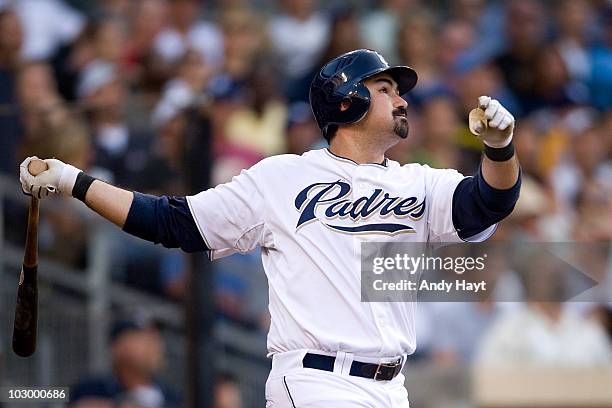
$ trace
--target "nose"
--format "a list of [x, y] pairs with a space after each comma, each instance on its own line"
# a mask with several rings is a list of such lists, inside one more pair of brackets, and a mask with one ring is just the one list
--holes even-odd
[[408, 104], [407, 101], [398, 94], [396, 94], [394, 100], [393, 104], [394, 108], [407, 108]]

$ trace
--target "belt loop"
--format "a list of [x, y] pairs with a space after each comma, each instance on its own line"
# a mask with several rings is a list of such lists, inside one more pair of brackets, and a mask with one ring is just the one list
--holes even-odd
[[333, 372], [338, 374], [342, 374], [343, 373], [343, 369], [344, 361], [346, 357], [346, 353], [340, 351], [336, 353], [336, 357], [335, 359]]
[[354, 354], [352, 353], [344, 353], [345, 355], [344, 362], [342, 366], [342, 371], [340, 372], [344, 375], [350, 375], [350, 372], [351, 368], [354, 358]]

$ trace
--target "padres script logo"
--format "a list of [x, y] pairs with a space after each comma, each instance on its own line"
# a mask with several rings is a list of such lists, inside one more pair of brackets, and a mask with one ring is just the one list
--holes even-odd
[[404, 198], [391, 196], [377, 187], [369, 197], [363, 196], [351, 202], [347, 197], [351, 191], [351, 184], [340, 180], [332, 183], [314, 183], [302, 190], [295, 199], [295, 207], [300, 213], [300, 217], [296, 226], [296, 230], [305, 225], [318, 219], [326, 226], [332, 229], [347, 233], [369, 233], [374, 232], [391, 234], [415, 232], [414, 228], [405, 224], [393, 223], [369, 223], [353, 226], [334, 225], [319, 219], [315, 213], [319, 206], [325, 207], [324, 212], [318, 211], [326, 220], [343, 219], [349, 218], [354, 221], [366, 220], [377, 213], [382, 218], [386, 217], [403, 218], [408, 217], [414, 220], [418, 220], [423, 216], [425, 209], [425, 199], [419, 203], [417, 197]]

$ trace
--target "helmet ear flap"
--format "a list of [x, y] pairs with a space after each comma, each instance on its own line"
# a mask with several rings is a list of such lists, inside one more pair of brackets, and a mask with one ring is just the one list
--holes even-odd
[[342, 124], [347, 124], [357, 122], [367, 113], [370, 102], [370, 93], [363, 83], [354, 84], [353, 90], [341, 98], [334, 109], [335, 112], [330, 119], [329, 123]]
[[369, 108], [370, 102], [370, 93], [364, 83], [360, 82], [355, 85], [353, 91], [342, 100], [348, 100], [349, 104], [348, 108], [343, 111], [342, 112], [345, 123], [353, 123], [358, 121], [365, 116]]

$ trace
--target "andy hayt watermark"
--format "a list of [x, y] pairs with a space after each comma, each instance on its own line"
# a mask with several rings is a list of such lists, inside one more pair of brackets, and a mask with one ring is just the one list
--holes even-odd
[[612, 251], [607, 244], [511, 242], [430, 244], [426, 243], [394, 242], [362, 242], [361, 247], [361, 300], [365, 302], [428, 302], [463, 302], [492, 300], [509, 302], [536, 301], [571, 301], [612, 302], [612, 285], [605, 284], [612, 271], [608, 269], [612, 262], [610, 255]]
[[487, 257], [486, 253], [481, 256], [459, 256], [455, 257], [449, 256], [428, 256], [423, 253], [417, 256], [413, 256], [407, 253], [399, 254], [392, 256], [378, 256], [372, 258], [372, 274], [381, 275], [388, 271], [403, 272], [399, 275], [407, 274], [413, 278], [418, 275], [420, 279], [402, 279], [389, 281], [381, 278], [372, 280], [372, 290], [377, 291], [429, 291], [449, 293], [453, 291], [472, 291], [476, 293], [487, 290], [487, 282], [483, 280], [475, 282], [465, 279], [446, 279], [430, 281], [422, 274], [428, 271], [440, 271], [453, 272], [458, 275], [471, 271], [484, 271]]

